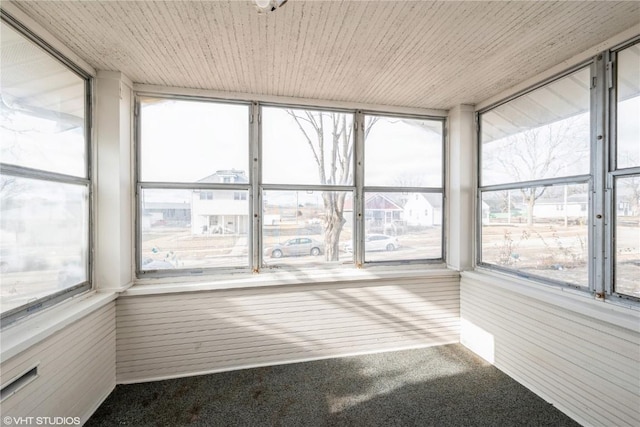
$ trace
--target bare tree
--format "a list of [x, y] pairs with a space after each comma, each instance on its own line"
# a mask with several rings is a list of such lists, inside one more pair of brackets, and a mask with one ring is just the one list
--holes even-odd
[[[561, 122], [527, 130], [512, 136], [507, 137], [501, 146], [493, 152], [493, 159], [515, 182], [522, 182], [554, 177], [562, 175], [572, 174], [588, 153], [588, 140], [579, 119], [571, 118]], [[527, 224], [532, 226], [534, 206], [537, 200], [544, 195], [547, 187], [531, 187], [519, 189], [527, 206]]]
[[[340, 185], [351, 185], [353, 181], [353, 158], [354, 152], [353, 127], [348, 114], [333, 112], [287, 110], [288, 114], [294, 119], [305, 139], [312, 153], [317, 169], [321, 184]], [[340, 191], [323, 191], [322, 196], [325, 213], [324, 231], [325, 247], [325, 258], [329, 261], [339, 261], [339, 245], [340, 235], [346, 222], [344, 215], [344, 208], [346, 192]], [[377, 119], [367, 120], [365, 128], [365, 138]]]

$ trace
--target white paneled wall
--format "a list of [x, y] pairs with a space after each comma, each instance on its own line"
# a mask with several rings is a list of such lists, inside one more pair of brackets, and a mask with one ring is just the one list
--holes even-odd
[[122, 296], [117, 302], [117, 383], [129, 383], [271, 364], [284, 363], [345, 355], [438, 345], [459, 342], [459, 276], [453, 272], [447, 277], [343, 283], [276, 286], [272, 287], [141, 296]]
[[3, 362], [0, 367], [3, 387], [14, 378], [37, 366], [37, 376], [13, 394], [3, 400], [0, 406], [2, 416], [17, 417], [78, 417], [84, 423], [115, 386], [115, 302], [111, 302], [101, 308], [82, 318], [44, 340], [11, 358]]
[[495, 284], [475, 273], [464, 273], [461, 282], [461, 342], [488, 359], [492, 358], [497, 367], [582, 424], [590, 426], [640, 426], [640, 331], [632, 313], [625, 317], [624, 310], [611, 310], [610, 315], [632, 319], [622, 327], [606, 320], [598, 320], [584, 311], [580, 312], [562, 303], [563, 299], [570, 302], [570, 297], [559, 296], [557, 305], [517, 291], [517, 286], [512, 290]]

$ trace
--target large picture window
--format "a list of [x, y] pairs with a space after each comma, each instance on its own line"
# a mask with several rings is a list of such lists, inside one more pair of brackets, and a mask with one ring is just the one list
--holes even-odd
[[90, 115], [88, 99], [90, 89], [89, 77], [62, 58], [55, 57], [48, 48], [12, 26], [11, 20], [3, 15], [1, 30], [1, 86], [2, 106], [0, 113], [0, 266], [2, 277], [0, 284], [0, 298], [3, 323], [90, 288], [90, 204], [89, 149], [88, 124]]
[[442, 258], [443, 192], [443, 121], [388, 116], [365, 115], [364, 135], [364, 262], [400, 260], [406, 261]]
[[637, 301], [640, 297], [640, 145], [640, 45], [637, 40], [598, 55], [587, 65], [507, 101], [479, 112], [479, 180], [477, 209], [479, 265], [545, 282], [579, 288], [601, 299], [620, 298]]
[[478, 213], [480, 234], [479, 263], [497, 268], [580, 287], [589, 287], [589, 196], [591, 155], [590, 150], [590, 67], [585, 67], [528, 93], [480, 114], [480, 156]]
[[264, 265], [302, 264], [307, 265], [353, 261], [352, 252], [344, 251], [344, 247], [353, 237], [354, 150], [354, 114], [349, 112], [271, 107], [262, 107], [262, 176], [263, 190], [262, 194]]
[[183, 271], [197, 272], [205, 269], [226, 267], [245, 268], [249, 266], [249, 245], [248, 240], [250, 227], [249, 180], [249, 105], [220, 103], [198, 100], [171, 99], [155, 97], [140, 97], [139, 110], [138, 254], [137, 263], [139, 275], [163, 271], [167, 274]]
[[232, 268], [256, 271], [262, 268], [298, 268], [442, 260], [444, 119], [374, 115], [353, 111], [254, 104], [233, 104], [203, 99], [155, 96], [139, 94], [137, 98], [138, 132], [138, 275], [157, 276], [221, 270]]

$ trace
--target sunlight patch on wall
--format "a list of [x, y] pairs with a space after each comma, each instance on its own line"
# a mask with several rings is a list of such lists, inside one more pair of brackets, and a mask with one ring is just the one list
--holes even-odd
[[495, 352], [494, 339], [493, 335], [464, 318], [461, 318], [461, 343], [468, 348], [493, 365]]

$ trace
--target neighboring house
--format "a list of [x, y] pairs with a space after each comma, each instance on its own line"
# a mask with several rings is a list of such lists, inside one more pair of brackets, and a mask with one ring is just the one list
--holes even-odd
[[[551, 199], [539, 200], [534, 204], [533, 213], [534, 218], [579, 218], [587, 216], [588, 202], [588, 196], [585, 194], [573, 194], [565, 198], [559, 197]], [[526, 211], [526, 206], [523, 206], [523, 211]]]
[[[248, 192], [240, 190], [211, 190], [199, 189], [192, 192], [191, 229], [193, 234], [247, 234], [249, 225], [248, 210]], [[213, 174], [198, 181], [200, 183], [248, 183], [248, 178], [244, 171], [233, 169], [229, 170], [218, 170]]]
[[145, 202], [144, 207], [144, 212], [142, 216], [142, 228], [146, 229], [152, 226], [161, 226], [188, 227], [191, 221], [191, 205], [186, 201], [180, 202]]
[[375, 193], [365, 200], [365, 219], [366, 223], [375, 226], [391, 224], [395, 222], [403, 220], [403, 209], [400, 203], [385, 195], [377, 193]]
[[[442, 225], [442, 197], [438, 194], [412, 194], [408, 196], [404, 194], [393, 197], [387, 194], [375, 193], [365, 200], [365, 223], [367, 232], [380, 232], [391, 235], [401, 233], [400, 229], [406, 226], [430, 227]], [[349, 225], [352, 217], [353, 208], [351, 204], [345, 204], [344, 216]]]
[[404, 220], [407, 226], [433, 227], [442, 225], [442, 196], [439, 194], [422, 194], [414, 193], [409, 197], [404, 206]]
[[[587, 194], [575, 194], [567, 197], [566, 200], [562, 197], [558, 197], [551, 200], [538, 201], [535, 205], [533, 211], [535, 218], [586, 218], [589, 203]], [[618, 216], [628, 216], [633, 215], [632, 203], [627, 200], [618, 200], [615, 206], [616, 210], [614, 215]]]
[[[386, 195], [378, 193], [374, 193], [365, 200], [365, 223], [367, 232], [381, 232], [391, 227], [398, 222], [402, 222], [403, 218], [403, 209], [400, 202], [395, 201]], [[352, 200], [346, 200], [344, 208], [344, 217], [348, 226], [353, 226], [353, 207]]]

